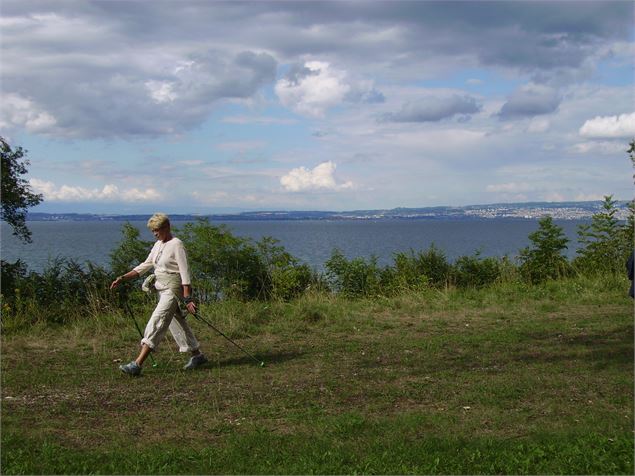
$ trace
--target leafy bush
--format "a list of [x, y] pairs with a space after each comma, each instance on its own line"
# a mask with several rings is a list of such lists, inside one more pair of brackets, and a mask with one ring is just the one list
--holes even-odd
[[553, 219], [549, 216], [539, 220], [539, 229], [529, 235], [529, 239], [533, 243], [533, 247], [527, 247], [520, 251], [520, 272], [530, 283], [537, 283], [566, 276], [570, 271], [570, 265], [566, 258], [562, 253], [567, 247], [569, 240], [564, 234], [562, 228], [553, 223]]
[[377, 259], [374, 255], [367, 261], [363, 258], [355, 258], [349, 261], [339, 250], [335, 249], [332, 254], [325, 264], [327, 272], [327, 277], [332, 288], [336, 292], [348, 297], [366, 297], [375, 296], [383, 294], [381, 285], [382, 279], [382, 271], [377, 264]]
[[5, 300], [14, 294], [15, 289], [19, 287], [19, 282], [24, 279], [27, 274], [27, 267], [25, 263], [18, 259], [15, 263], [11, 263], [0, 259], [0, 292], [4, 300]]
[[382, 286], [387, 293], [393, 295], [398, 294], [405, 291], [422, 289], [428, 287], [430, 283], [425, 266], [425, 264], [421, 258], [422, 253], [417, 254], [411, 249], [409, 253], [399, 252], [394, 255], [394, 263], [393, 267], [386, 267], [382, 272]]
[[514, 262], [506, 255], [500, 259], [499, 264], [499, 281], [502, 283], [516, 283], [522, 280], [522, 275], [521, 277], [519, 266]]
[[443, 287], [447, 285], [451, 274], [451, 266], [446, 257], [444, 252], [432, 244], [427, 250], [419, 252], [416, 259], [418, 267], [428, 279], [429, 283], [434, 287]]
[[301, 264], [272, 238], [266, 237], [255, 243], [251, 239], [234, 236], [226, 226], [212, 226], [207, 219], [201, 219], [194, 223], [187, 223], [179, 233], [180, 238], [184, 241], [188, 254], [194, 287], [203, 301], [221, 298], [232, 298], [241, 300], [258, 299], [291, 299], [301, 294], [316, 280], [312, 271], [307, 265]]
[[501, 276], [502, 267], [500, 259], [492, 257], [481, 258], [479, 252], [472, 256], [463, 256], [457, 259], [453, 267], [453, 280], [455, 285], [459, 287], [481, 287], [495, 283]]
[[114, 250], [110, 253], [110, 263], [111, 269], [114, 275], [121, 275], [129, 271], [134, 267], [144, 261], [152, 248], [153, 242], [140, 239], [140, 231], [128, 222], [123, 225], [121, 230], [122, 234], [122, 239]]
[[269, 296], [267, 292], [270, 287], [266, 267], [257, 250], [247, 239], [234, 236], [226, 226], [212, 226], [207, 219], [200, 219], [193, 223], [188, 223], [179, 231], [179, 235], [186, 247], [194, 286], [201, 300], [206, 301], [220, 298], [253, 299], [265, 299]]
[[575, 268], [587, 274], [623, 273], [625, 263], [633, 248], [632, 211], [631, 205], [631, 219], [626, 224], [622, 224], [615, 216], [618, 210], [612, 196], [605, 196], [602, 206], [602, 211], [593, 215], [591, 224], [585, 225], [580, 225], [578, 229], [578, 240], [581, 245], [577, 253], [578, 255], [574, 261]]
[[419, 290], [430, 287], [443, 287], [448, 284], [451, 273], [451, 266], [448, 262], [444, 253], [432, 244], [427, 250], [416, 252], [411, 249], [408, 253], [399, 252], [394, 255], [393, 266], [385, 268], [382, 272], [382, 284], [386, 294], [395, 294], [409, 290]]
[[106, 270], [89, 262], [83, 267], [73, 260], [62, 258], [56, 258], [49, 263], [42, 273], [27, 272], [26, 267], [3, 264], [3, 277], [11, 275], [12, 289], [3, 290], [3, 317], [16, 318], [27, 324], [40, 321], [64, 323], [74, 319], [97, 315], [112, 307], [113, 301], [108, 289], [111, 277]]
[[391, 296], [410, 291], [421, 291], [434, 287], [441, 287], [451, 283], [461, 287], [482, 287], [500, 280], [504, 272], [506, 280], [514, 280], [517, 273], [516, 268], [508, 259], [501, 260], [497, 258], [481, 258], [478, 253], [474, 256], [463, 256], [452, 266], [446, 259], [444, 253], [433, 246], [427, 250], [418, 252], [412, 251], [395, 253], [393, 265], [380, 268], [377, 264], [377, 259], [373, 256], [367, 261], [362, 258], [346, 259], [340, 251], [335, 250], [326, 264], [327, 274], [333, 291], [351, 297]]
[[265, 237], [256, 243], [257, 250], [264, 265], [268, 276], [266, 281], [268, 286], [267, 293], [271, 299], [285, 300], [289, 300], [299, 296], [307, 290], [313, 284], [317, 283], [318, 279], [315, 274], [308, 265], [299, 263], [298, 260], [288, 253], [283, 247], [278, 245], [279, 241], [269, 237]]

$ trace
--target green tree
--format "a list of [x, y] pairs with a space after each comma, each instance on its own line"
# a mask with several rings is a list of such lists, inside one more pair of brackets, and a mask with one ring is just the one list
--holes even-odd
[[13, 234], [25, 242], [30, 243], [32, 240], [30, 231], [25, 224], [26, 214], [26, 209], [41, 203], [43, 196], [33, 193], [27, 180], [21, 176], [26, 174], [29, 161], [23, 158], [27, 152], [20, 147], [13, 150], [4, 138], [0, 137], [1, 171], [1, 192], [0, 196], [1, 206], [0, 219], [4, 220], [13, 228]]
[[566, 258], [562, 253], [567, 247], [569, 240], [564, 234], [563, 229], [554, 223], [552, 217], [548, 216], [539, 220], [539, 229], [533, 233], [529, 234], [529, 238], [534, 246], [521, 249], [519, 258], [521, 263], [520, 270], [523, 276], [532, 283], [537, 283], [552, 279], [556, 279], [567, 274], [569, 270], [569, 264]]
[[622, 273], [624, 264], [632, 247], [632, 230], [628, 227], [632, 226], [632, 218], [624, 224], [616, 217], [618, 210], [616, 201], [610, 196], [605, 196], [601, 211], [593, 215], [591, 223], [578, 226], [578, 242], [582, 245], [579, 249], [574, 264], [579, 270], [589, 273]]
[[257, 249], [249, 239], [235, 236], [231, 232], [225, 225], [215, 226], [210, 224], [208, 219], [204, 218], [192, 223], [185, 224], [178, 234], [183, 241], [187, 249], [194, 287], [200, 300], [204, 301], [211, 300], [221, 297], [245, 300], [254, 299], [266, 299], [270, 297], [271, 285], [271, 279], [264, 262]]
[[130, 223], [126, 222], [122, 227], [122, 239], [114, 250], [110, 254], [111, 271], [116, 275], [120, 275], [129, 271], [134, 267], [144, 261], [152, 248], [153, 242], [140, 239], [140, 231]]

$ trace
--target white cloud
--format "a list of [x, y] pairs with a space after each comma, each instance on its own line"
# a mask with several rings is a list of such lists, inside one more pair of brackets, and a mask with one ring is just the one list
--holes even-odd
[[334, 174], [337, 165], [331, 161], [321, 163], [312, 169], [301, 167], [293, 169], [287, 174], [283, 176], [280, 180], [281, 185], [288, 191], [294, 192], [322, 190], [336, 190], [352, 188], [353, 184], [349, 181], [342, 184], [337, 184]]
[[156, 190], [151, 188], [143, 191], [136, 188], [121, 190], [115, 185], [111, 184], [107, 184], [101, 189], [89, 189], [84, 187], [64, 185], [58, 187], [53, 182], [42, 180], [35, 178], [31, 178], [29, 182], [35, 192], [43, 194], [46, 201], [80, 202], [89, 201], [128, 202], [150, 201], [154, 201], [162, 198]]
[[575, 200], [578, 201], [596, 201], [603, 200], [604, 196], [604, 194], [598, 193], [580, 193], [576, 195]]
[[635, 136], [635, 113], [624, 114], [613, 116], [598, 116], [592, 119], [586, 121], [580, 129], [579, 134], [584, 137], [595, 139], [613, 139], [622, 138], [629, 139]]
[[346, 72], [333, 68], [328, 62], [310, 61], [304, 63], [303, 68], [297, 68], [291, 72], [289, 76], [278, 81], [275, 86], [275, 91], [283, 105], [292, 109], [300, 114], [315, 117], [322, 117], [327, 109], [339, 105], [351, 90], [351, 86], [346, 82]]
[[518, 201], [525, 201], [529, 200], [530, 196], [535, 200], [554, 202], [563, 201], [567, 198], [563, 194], [555, 190], [550, 190], [554, 185], [542, 183], [537, 185], [523, 182], [511, 182], [502, 184], [490, 185], [486, 187], [487, 192], [499, 193], [501, 197], [507, 200]]
[[486, 190], [489, 192], [502, 193], [513, 193], [533, 191], [534, 187], [530, 184], [526, 183], [508, 182], [510, 183], [497, 184], [487, 185]]
[[[83, 54], [69, 46], [58, 52], [50, 45], [33, 51], [7, 47], [7, 51], [3, 50], [3, 91], [9, 94], [9, 101], [3, 99], [0, 123], [4, 129], [25, 129], [59, 138], [101, 138], [168, 135], [176, 135], [204, 123], [221, 100], [246, 100], [255, 96], [263, 85], [271, 83], [275, 77], [276, 61], [268, 54], [243, 51], [234, 54], [223, 51], [206, 50], [202, 46], [194, 51], [175, 51], [170, 48], [162, 49], [141, 42], [130, 48], [114, 47], [106, 53], [95, 47], [90, 54]], [[24, 33], [25, 41], [33, 41], [35, 33], [28, 35]], [[104, 43], [109, 44], [108, 37], [104, 37]], [[89, 47], [82, 42], [81, 48]]]
[[526, 131], [533, 133], [540, 133], [548, 131], [550, 125], [550, 121], [545, 118], [535, 117], [531, 119]]
[[41, 108], [31, 100], [17, 94], [9, 94], [1, 96], [2, 106], [0, 109], [0, 128], [5, 129], [15, 127], [23, 127], [30, 132], [40, 132], [51, 128], [56, 125], [56, 119], [50, 114]]
[[574, 144], [570, 150], [576, 154], [588, 154], [611, 155], [624, 155], [626, 151], [627, 147], [624, 143], [611, 141], [595, 141], [591, 142], [585, 142]]
[[565, 201], [565, 196], [562, 194], [558, 192], [549, 192], [542, 195], [543, 200], [547, 201], [548, 202], [560, 202]]
[[220, 191], [202, 193], [197, 191], [195, 191], [191, 194], [194, 199], [200, 203], [207, 204], [216, 204], [224, 202], [229, 196], [228, 192]]
[[175, 100], [177, 96], [173, 89], [173, 85], [169, 82], [161, 81], [150, 80], [145, 83], [146, 88], [149, 90], [150, 95], [155, 102], [161, 104], [159, 103], [171, 102]]

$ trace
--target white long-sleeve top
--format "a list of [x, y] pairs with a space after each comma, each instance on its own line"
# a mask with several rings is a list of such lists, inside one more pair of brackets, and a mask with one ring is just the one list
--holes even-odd
[[139, 275], [143, 275], [154, 267], [155, 272], [166, 273], [181, 274], [181, 285], [190, 285], [191, 281], [185, 248], [183, 242], [176, 237], [172, 237], [169, 241], [165, 242], [160, 240], [156, 241], [148, 256], [144, 262], [133, 268]]

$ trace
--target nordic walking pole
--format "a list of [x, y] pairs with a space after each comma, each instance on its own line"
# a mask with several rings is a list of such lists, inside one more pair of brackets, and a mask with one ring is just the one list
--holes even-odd
[[195, 318], [206, 324], [219, 334], [238, 348], [244, 353], [256, 362], [260, 367], [264, 367], [265, 363], [259, 360], [227, 336], [208, 321], [198, 314], [198, 310], [194, 315]]
[[[137, 330], [141, 338], [143, 338], [143, 334], [136, 320], [128, 302], [126, 298], [126, 302], [125, 300], [124, 305], [125, 306], [128, 313], [132, 319]], [[150, 352], [149, 356], [152, 362], [152, 367], [155, 368], [158, 366], [152, 354], [152, 352]]]

